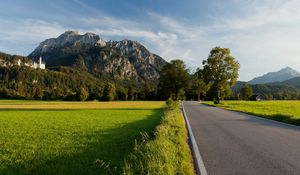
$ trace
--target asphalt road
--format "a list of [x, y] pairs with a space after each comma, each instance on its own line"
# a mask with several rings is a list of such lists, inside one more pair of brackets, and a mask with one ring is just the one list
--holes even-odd
[[193, 102], [183, 102], [186, 114], [189, 120], [193, 132], [208, 175], [242, 175], [246, 174], [257, 175], [287, 175], [291, 174], [300, 175], [300, 127], [293, 126], [269, 120], [263, 119], [249, 115], [209, 106]]

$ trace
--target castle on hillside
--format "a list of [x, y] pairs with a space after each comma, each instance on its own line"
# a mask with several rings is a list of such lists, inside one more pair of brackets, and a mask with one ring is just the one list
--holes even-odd
[[[39, 68], [40, 69], [45, 69], [45, 62], [42, 61], [42, 58], [41, 55], [38, 62], [33, 61], [33, 64], [30, 64], [26, 63], [23, 65], [28, 66], [32, 68], [37, 69]], [[18, 61], [18, 66], [21, 66], [21, 62], [22, 63], [20, 59]]]

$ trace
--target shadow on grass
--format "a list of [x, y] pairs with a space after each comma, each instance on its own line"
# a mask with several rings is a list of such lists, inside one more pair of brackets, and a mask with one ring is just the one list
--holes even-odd
[[[264, 118], [273, 120], [281, 122], [290, 124], [300, 126], [300, 119], [295, 118], [291, 115], [279, 114], [267, 115], [263, 115], [250, 112], [244, 112], [247, 114], [256, 116]], [[240, 112], [239, 110], [238, 112]]]
[[295, 118], [294, 116], [290, 115], [283, 114], [279, 114], [265, 115], [252, 112], [245, 112], [237, 110], [226, 108], [226, 106], [219, 106], [212, 104], [210, 104], [200, 103], [208, 107], [219, 107], [219, 108], [240, 113], [243, 113], [255, 116], [260, 117], [267, 119], [268, 119], [281, 122], [290, 124], [298, 126], [300, 126], [300, 118]]
[[[152, 133], [154, 130], [156, 125], [161, 121], [161, 117], [163, 112], [161, 108], [157, 110], [152, 110], [153, 113], [143, 120], [123, 125], [119, 127], [87, 134], [73, 139], [75, 140], [82, 139], [91, 141], [83, 148], [79, 148], [77, 153], [69, 155], [64, 155], [63, 153], [58, 157], [44, 157], [34, 160], [30, 160], [23, 165], [14, 165], [10, 167], [0, 167], [0, 174], [3, 175], [9, 174], [10, 175], [29, 175], [41, 174], [46, 175], [50, 174], [57, 175], [78, 175], [121, 174], [123, 164], [126, 156], [133, 151], [135, 140], [141, 138], [140, 132], [145, 132]], [[63, 149], [68, 149], [67, 147]]]

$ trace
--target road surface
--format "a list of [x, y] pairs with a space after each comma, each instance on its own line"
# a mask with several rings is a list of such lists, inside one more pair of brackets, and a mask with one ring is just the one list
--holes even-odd
[[182, 102], [196, 141], [208, 175], [242, 175], [246, 174], [257, 175], [300, 175], [300, 127], [293, 126], [244, 114], [206, 105], [200, 104], [196, 102]]

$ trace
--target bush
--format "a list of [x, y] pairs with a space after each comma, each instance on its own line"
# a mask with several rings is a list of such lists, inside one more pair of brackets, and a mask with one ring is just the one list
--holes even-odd
[[175, 101], [171, 98], [169, 98], [166, 102], [167, 108], [171, 109], [169, 110], [174, 110], [179, 109], [180, 103], [179, 101]]

